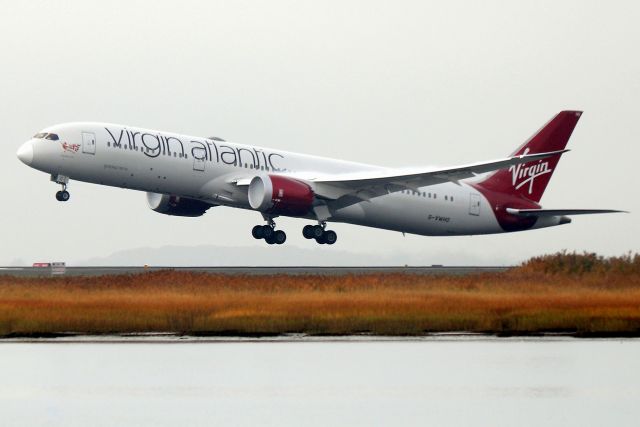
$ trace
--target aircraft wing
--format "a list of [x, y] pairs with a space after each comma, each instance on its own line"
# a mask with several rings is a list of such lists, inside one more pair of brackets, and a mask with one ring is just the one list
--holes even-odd
[[625, 211], [605, 209], [519, 209], [507, 208], [506, 211], [511, 214], [519, 216], [528, 217], [562, 216], [591, 214], [614, 213], [629, 213]]
[[308, 179], [313, 185], [317, 195], [326, 199], [336, 201], [340, 198], [340, 203], [333, 205], [337, 208], [346, 206], [390, 193], [407, 189], [414, 190], [421, 187], [450, 182], [457, 183], [461, 180], [474, 177], [479, 174], [506, 168], [511, 166], [534, 161], [561, 154], [570, 150], [560, 150], [551, 152], [522, 155], [496, 160], [451, 167], [439, 168], [434, 168], [426, 170], [391, 170], [385, 173], [381, 173], [376, 171], [341, 175], [333, 175]]

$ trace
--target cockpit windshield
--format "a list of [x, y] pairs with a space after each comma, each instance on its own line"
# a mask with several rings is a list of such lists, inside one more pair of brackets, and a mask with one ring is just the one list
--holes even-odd
[[39, 139], [43, 139], [54, 140], [59, 140], [59, 136], [57, 134], [51, 133], [38, 133], [32, 138]]

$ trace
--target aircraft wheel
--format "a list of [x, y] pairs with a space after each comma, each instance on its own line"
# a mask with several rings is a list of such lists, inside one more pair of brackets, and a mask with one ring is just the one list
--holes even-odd
[[324, 233], [324, 231], [323, 227], [319, 225], [314, 225], [316, 226], [311, 226], [313, 227], [312, 232], [312, 238], [315, 238], [316, 240], [322, 237]]
[[272, 236], [266, 237], [265, 237], [264, 241], [265, 240], [267, 244], [272, 245], [276, 243], [274, 235], [270, 235]]
[[325, 244], [326, 242], [324, 238], [324, 235], [323, 235], [319, 237], [316, 237], [315, 239], [318, 244]]
[[55, 196], [57, 201], [65, 202], [69, 200], [70, 198], [70, 194], [68, 191], [64, 190], [60, 191], [58, 191]]
[[264, 237], [263, 232], [263, 226], [261, 225], [257, 225], [252, 228], [252, 236], [256, 239], [261, 239]]
[[309, 224], [304, 226], [302, 232], [303, 236], [307, 239], [311, 239], [314, 238], [314, 226]]
[[274, 229], [269, 225], [263, 225], [262, 228], [262, 234], [263, 238], [268, 239], [272, 237], [274, 233]]
[[326, 244], [333, 245], [337, 240], [337, 235], [334, 231], [330, 230], [326, 230], [323, 235], [323, 240]]
[[275, 243], [279, 245], [283, 244], [286, 240], [286, 234], [284, 231], [280, 230], [276, 230], [273, 235], [272, 240], [274, 240]]

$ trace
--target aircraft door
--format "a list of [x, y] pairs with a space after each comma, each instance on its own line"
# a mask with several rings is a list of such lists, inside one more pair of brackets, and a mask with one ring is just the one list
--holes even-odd
[[479, 216], [480, 214], [480, 195], [478, 194], [470, 194], [469, 214], [475, 216]]
[[205, 159], [203, 158], [198, 158], [195, 156], [193, 156], [194, 161], [193, 164], [193, 170], [198, 171], [204, 171], [205, 169]]
[[94, 133], [86, 132], [82, 132], [82, 149], [83, 153], [90, 154], [95, 154], [96, 146], [96, 140], [95, 135]]

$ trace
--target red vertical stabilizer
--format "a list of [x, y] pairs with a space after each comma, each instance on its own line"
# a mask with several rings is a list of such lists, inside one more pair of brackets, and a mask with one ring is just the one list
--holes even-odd
[[[506, 170], [500, 170], [493, 173], [484, 180], [473, 185], [480, 191], [485, 190], [494, 193], [500, 193], [517, 198], [523, 198], [538, 203], [541, 198], [560, 159], [561, 154], [533, 162], [512, 166]], [[553, 118], [512, 154], [512, 156], [556, 151], [564, 149], [582, 113], [581, 111], [562, 111]]]

